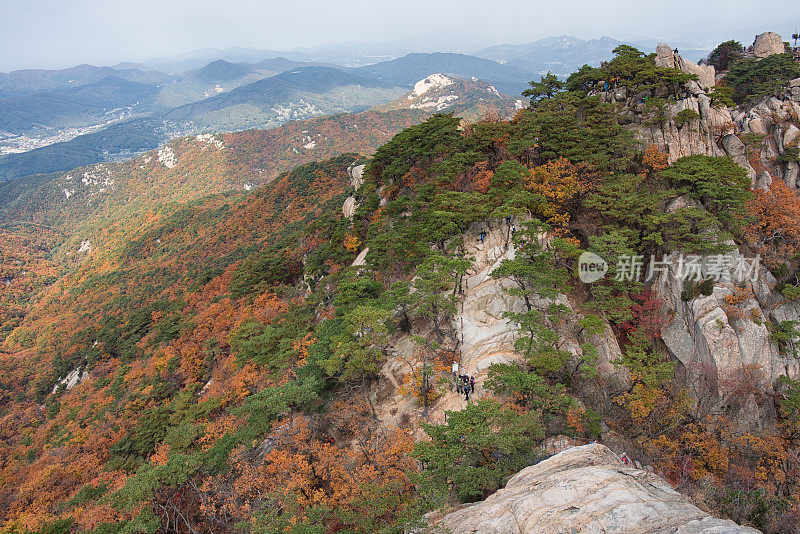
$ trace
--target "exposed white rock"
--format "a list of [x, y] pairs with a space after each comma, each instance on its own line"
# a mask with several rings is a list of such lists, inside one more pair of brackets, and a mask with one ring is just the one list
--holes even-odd
[[673, 49], [667, 44], [663, 43], [659, 43], [656, 48], [656, 55], [655, 62], [658, 67], [675, 68], [675, 55]]
[[83, 381], [86, 375], [79, 369], [73, 369], [67, 376], [56, 383], [51, 393], [55, 393], [58, 389], [60, 385], [65, 385], [66, 389], [69, 390], [78, 385]]
[[224, 145], [220, 139], [214, 134], [210, 133], [204, 133], [196, 136], [196, 140], [209, 146], [212, 146], [218, 149], [223, 149]]
[[175, 167], [176, 163], [175, 154], [173, 150], [170, 146], [166, 146], [158, 150], [158, 161], [162, 163], [166, 167], [170, 169]]
[[[512, 296], [506, 291], [513, 282], [491, 278], [491, 273], [505, 259], [514, 259], [514, 246], [511, 240], [511, 231], [516, 221], [510, 226], [502, 219], [485, 223], [474, 223], [463, 237], [465, 255], [473, 259], [473, 265], [466, 273], [463, 284], [463, 302], [453, 321], [453, 326], [461, 343], [462, 366], [465, 373], [483, 375], [492, 363], [508, 363], [522, 358], [515, 351], [516, 327], [504, 314], [508, 312], [520, 312], [525, 309], [521, 298]], [[486, 231], [483, 240], [479, 237], [482, 231]]]
[[369, 247], [366, 247], [366, 248], [362, 250], [356, 258], [351, 265], [354, 266], [362, 266], [366, 265], [366, 257], [369, 251]]
[[81, 243], [81, 245], [77, 252], [80, 253], [87, 252], [91, 252], [92, 248], [92, 244], [90, 240], [86, 240]]
[[753, 46], [753, 53], [759, 58], [765, 58], [771, 55], [783, 53], [785, 52], [784, 42], [779, 34], [772, 32], [766, 32], [756, 36]]
[[731, 521], [714, 518], [693, 505], [664, 480], [652, 473], [623, 465], [614, 453], [599, 443], [569, 449], [521, 471], [512, 477], [506, 486], [484, 501], [469, 505], [432, 522], [453, 534], [601, 533], [708, 534], [757, 534], [758, 530], [738, 525]]
[[424, 79], [419, 81], [415, 84], [414, 89], [408, 97], [408, 100], [412, 100], [425, 94], [431, 90], [446, 87], [453, 84], [453, 80], [444, 74], [438, 73], [430, 75]]
[[694, 74], [698, 76], [698, 84], [702, 89], [707, 90], [715, 86], [715, 70], [713, 66], [707, 65], [699, 65], [689, 60], [683, 58], [667, 44], [663, 43], [659, 43], [656, 48], [656, 56], [655, 61], [657, 66], [671, 68], [676, 68], [688, 74]]
[[342, 208], [344, 216], [349, 219], [353, 217], [356, 209], [356, 200], [354, 196], [349, 196], [345, 201]]
[[366, 166], [365, 163], [361, 165], [353, 166], [349, 168], [350, 181], [351, 185], [356, 189], [360, 188], [363, 183], [363, 173]]

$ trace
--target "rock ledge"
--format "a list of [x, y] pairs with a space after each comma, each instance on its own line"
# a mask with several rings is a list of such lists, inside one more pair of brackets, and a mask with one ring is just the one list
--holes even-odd
[[622, 532], [626, 533], [717, 534], [756, 534], [757, 530], [712, 517], [692, 504], [665, 481], [653, 473], [624, 466], [612, 451], [599, 443], [569, 449], [521, 471], [512, 477], [506, 487], [484, 501], [466, 506], [436, 521], [438, 526], [453, 534], [592, 533]]

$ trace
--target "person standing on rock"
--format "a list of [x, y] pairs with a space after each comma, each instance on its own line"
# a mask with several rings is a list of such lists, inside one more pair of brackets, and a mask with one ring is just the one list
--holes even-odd
[[471, 378], [470, 376], [470, 391], [473, 395], [475, 391], [475, 380], [473, 375]]

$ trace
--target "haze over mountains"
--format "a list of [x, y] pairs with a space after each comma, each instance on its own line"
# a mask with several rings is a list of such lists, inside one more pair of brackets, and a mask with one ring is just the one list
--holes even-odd
[[531, 81], [549, 70], [562, 76], [586, 63], [596, 65], [609, 58], [620, 41], [609, 38], [585, 40], [563, 35], [523, 45], [497, 45], [468, 55], [448, 52], [402, 54], [396, 46], [354, 43], [286, 52], [250, 49], [205, 49], [170, 58], [147, 60], [145, 64], [123, 62], [113, 67], [79, 66], [61, 70], [22, 70], [0, 75], [0, 181], [32, 174], [66, 170], [95, 162], [125, 158], [156, 147], [172, 138], [206, 132], [227, 132], [253, 128], [274, 128], [290, 120], [301, 120], [323, 115], [354, 112], [389, 103], [408, 91], [416, 82], [435, 72], [463, 79], [482, 79], [506, 95], [519, 95]]

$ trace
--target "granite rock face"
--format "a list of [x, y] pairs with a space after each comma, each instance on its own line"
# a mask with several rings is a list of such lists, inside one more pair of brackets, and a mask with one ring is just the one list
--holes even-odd
[[771, 55], [785, 53], [785, 45], [780, 35], [773, 32], [765, 32], [756, 36], [752, 52], [759, 58], [765, 58]]
[[665, 481], [653, 473], [624, 466], [612, 451], [600, 444], [590, 444], [566, 450], [519, 472], [511, 478], [506, 487], [483, 501], [462, 508], [443, 517], [435, 525], [453, 534], [602, 533], [622, 532], [631, 533], [709, 534], [713, 533], [756, 534], [757, 530], [710, 516], [692, 504]]

